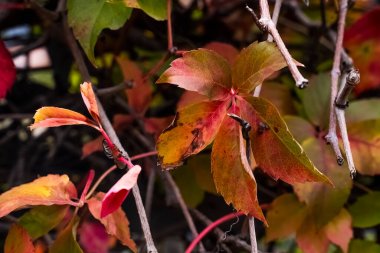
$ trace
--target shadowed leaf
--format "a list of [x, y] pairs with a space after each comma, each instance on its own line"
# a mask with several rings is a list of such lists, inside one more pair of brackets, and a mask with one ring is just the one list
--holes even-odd
[[195, 91], [202, 95], [208, 96], [211, 99], [219, 99], [226, 98], [231, 87], [231, 72], [229, 64], [225, 58], [210, 50], [201, 49], [186, 52], [182, 57], [175, 60], [171, 63], [171, 67], [164, 72], [157, 81], [156, 83], [168, 83], [173, 84], [190, 91]]
[[308, 158], [302, 147], [298, 144], [289, 131], [284, 121], [279, 114], [276, 108], [269, 102], [262, 98], [247, 97], [238, 100], [241, 107], [241, 111], [242, 118], [246, 119], [252, 126], [251, 134], [253, 154], [259, 167], [266, 173], [276, 180], [280, 179], [290, 184], [302, 182], [318, 181], [329, 182], [328, 178], [321, 173]]
[[20, 218], [19, 223], [21, 225], [26, 229], [33, 240], [38, 238], [47, 233], [58, 225], [62, 221], [66, 214], [68, 210], [68, 206], [53, 205], [51, 206], [38, 206], [32, 209], [26, 213]]
[[98, 137], [86, 143], [82, 146], [82, 154], [81, 159], [83, 159], [95, 152], [102, 151], [103, 149], [102, 142], [103, 144], [103, 137], [101, 136]]
[[313, 221], [313, 217], [306, 216], [305, 220], [309, 220], [312, 222], [304, 222], [300, 227], [297, 232], [296, 239], [298, 245], [302, 250], [303, 252], [308, 253], [318, 253], [327, 252], [328, 247], [329, 243], [328, 239], [323, 229], [322, 229]]
[[[216, 189], [222, 195], [228, 205], [232, 203], [235, 209], [249, 215], [253, 216], [266, 224], [266, 221], [258, 202], [256, 181], [253, 175], [252, 170], [248, 162], [246, 157], [245, 142], [242, 137], [241, 130], [241, 126], [234, 120], [227, 116], [226, 115], [223, 123], [215, 139], [211, 156], [211, 167]], [[236, 111], [231, 111], [231, 113], [236, 113]]]
[[237, 49], [236, 48], [229, 44], [218, 42], [212, 42], [207, 44], [203, 47], [203, 48], [211, 50], [217, 53], [222, 56], [232, 65], [236, 59], [239, 53]]
[[358, 239], [355, 239], [351, 241], [350, 246], [349, 253], [376, 253], [380, 252], [380, 245], [376, 243], [371, 241], [367, 241]]
[[269, 225], [266, 230], [266, 241], [270, 241], [283, 238], [297, 231], [299, 227], [303, 222], [306, 214], [306, 207], [302, 202], [301, 204], [294, 194], [284, 194], [273, 201], [267, 213], [267, 218]]
[[355, 203], [349, 207], [349, 212], [351, 213], [353, 221], [353, 226], [356, 227], [363, 228], [372, 227], [380, 224], [380, 205], [379, 201], [380, 196], [380, 192], [375, 191], [362, 196], [358, 197]]
[[204, 102], [183, 108], [182, 110], [179, 110], [173, 122], [159, 137], [157, 144], [158, 155], [162, 168], [174, 167], [182, 164], [183, 160], [192, 155], [200, 152], [213, 141], [218, 130], [226, 113], [228, 102], [220, 101], [212, 101], [208, 102]]
[[325, 232], [329, 240], [340, 247], [344, 253], [347, 253], [348, 251], [349, 244], [353, 236], [352, 223], [352, 219], [350, 215], [347, 210], [343, 208], [337, 216], [333, 218], [333, 220], [328, 223], [325, 228]]
[[249, 46], [242, 50], [236, 59], [235, 63], [232, 69], [232, 80], [233, 86], [238, 92], [243, 93], [251, 93], [255, 87], [263, 83], [263, 81], [277, 71], [285, 67], [286, 63], [280, 52], [274, 43], [264, 42], [254, 42]]
[[101, 215], [102, 201], [105, 197], [105, 193], [99, 193], [94, 197], [93, 197], [87, 201], [89, 209], [92, 215], [104, 225], [108, 234], [114, 236], [124, 245], [129, 247], [133, 252], [138, 252], [135, 244], [131, 237], [129, 229], [129, 222], [124, 212], [120, 207], [115, 211], [111, 214], [103, 218], [100, 218]]
[[134, 86], [130, 89], [126, 89], [125, 91], [127, 95], [128, 99], [128, 104], [135, 112], [140, 114], [144, 114], [147, 109], [152, 98], [152, 86], [143, 78], [143, 74], [137, 64], [130, 60], [126, 57], [116, 57], [117, 61], [123, 73], [124, 81], [133, 81]]
[[83, 222], [78, 229], [79, 241], [80, 244], [85, 252], [98, 253], [107, 253], [109, 252], [108, 247], [109, 249], [109, 235], [107, 234], [103, 225], [97, 222]]
[[8, 234], [5, 240], [4, 251], [4, 253], [34, 253], [35, 249], [33, 243], [32, 244], [32, 239], [26, 230], [21, 226], [17, 224], [13, 224], [9, 230]]
[[74, 217], [70, 222], [58, 235], [56, 239], [49, 249], [49, 253], [83, 253], [83, 252], [78, 243], [76, 240], [77, 234], [77, 229], [79, 222], [80, 221], [78, 217]]
[[66, 175], [58, 176], [60, 175], [50, 175], [36, 179], [32, 183], [28, 183], [15, 187], [0, 195], [0, 217], [2, 217], [17, 209], [35, 205], [75, 205], [77, 204], [70, 200], [77, 197], [77, 193], [75, 187]]

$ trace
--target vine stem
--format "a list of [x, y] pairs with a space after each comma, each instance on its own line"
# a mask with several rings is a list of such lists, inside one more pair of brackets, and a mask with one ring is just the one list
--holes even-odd
[[191, 253], [195, 248], [198, 243], [211, 231], [216, 227], [225, 222], [232, 219], [236, 218], [237, 216], [241, 216], [245, 214], [241, 212], [237, 212], [239, 213], [231, 213], [224, 216], [213, 222], [202, 231], [191, 243], [186, 250], [185, 253]]
[[[269, 33], [273, 38], [285, 60], [292, 75], [297, 87], [302, 89], [306, 87], [308, 83], [307, 79], [303, 77], [285, 45], [275, 25], [270, 16], [268, 1], [266, 0], [259, 0], [260, 13], [260, 17], [257, 21], [257, 25], [261, 30]], [[255, 20], [257, 19], [257, 16], [251, 8], [246, 4], [246, 9], [251, 12]]]
[[131, 157], [130, 160], [132, 161], [144, 158], [151, 156], [153, 156], [157, 155], [157, 151], [149, 151], [151, 152], [142, 153]]
[[112, 166], [104, 172], [94, 184], [86, 196], [85, 199], [89, 199], [100, 184], [110, 173], [117, 169], [117, 167], [118, 166], [114, 165]]
[[[147, 245], [147, 251], [150, 253], [158, 253], [153, 240], [150, 230], [150, 228], [146, 214], [143, 204], [140, 192], [137, 183], [132, 189], [142, 228]], [[66, 34], [68, 44], [73, 56], [76, 63], [85, 82], [86, 81], [91, 81], [90, 75], [87, 68], [80, 50], [71, 30], [68, 25], [67, 19], [67, 15], [63, 15], [63, 22], [64, 30]], [[102, 125], [105, 131], [114, 145], [119, 148], [119, 150], [129, 158], [128, 153], [124, 149], [119, 140], [113, 127], [106, 114], [102, 105], [97, 97], [98, 104], [99, 114]]]
[[[336, 125], [337, 117], [335, 109], [335, 100], [337, 96], [338, 90], [338, 83], [339, 77], [341, 73], [340, 69], [341, 59], [343, 48], [343, 41], [345, 21], [348, 7], [347, 0], [341, 0], [340, 3], [339, 12], [338, 27], [335, 48], [333, 66], [331, 72], [331, 87], [330, 108], [329, 129], [328, 133], [325, 137], [326, 141], [331, 145], [334, 151], [339, 165], [343, 165], [343, 158], [339, 146], [338, 139], [336, 131], [337, 126]], [[348, 143], [348, 138], [343, 141]], [[352, 154], [346, 154], [346, 156], [352, 156]], [[346, 137], [341, 136], [345, 139]]]

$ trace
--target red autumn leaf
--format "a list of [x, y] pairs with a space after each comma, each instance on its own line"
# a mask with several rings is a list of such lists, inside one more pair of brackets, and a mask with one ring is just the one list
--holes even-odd
[[103, 144], [102, 146], [103, 141], [103, 137], [101, 136], [98, 137], [84, 144], [82, 148], [82, 154], [81, 159], [83, 159], [95, 152], [104, 150], [103, 149]]
[[78, 230], [79, 240], [79, 242], [85, 252], [98, 253], [108, 253], [108, 249], [109, 247], [108, 243], [109, 241], [109, 236], [106, 232], [104, 226], [99, 223], [93, 222], [88, 222], [84, 221], [80, 226]]
[[0, 42], [0, 67], [1, 65], [0, 72], [0, 99], [5, 97], [7, 93], [12, 87], [16, 78], [16, 71], [12, 58], [10, 54], [6, 48], [3, 41], [1, 39]]
[[141, 169], [140, 165], [136, 165], [128, 170], [126, 174], [121, 177], [111, 188], [104, 197], [102, 201], [101, 213], [100, 217], [103, 218], [117, 210], [121, 205], [127, 196], [130, 190], [137, 183], [137, 179]]
[[86, 107], [94, 120], [100, 125], [100, 120], [98, 107], [96, 99], [94, 92], [92, 88], [92, 84], [90, 83], [84, 82], [84, 83], [80, 85], [80, 89], [82, 97], [83, 100], [86, 106]]
[[[226, 114], [228, 102], [222, 101], [211, 101], [209, 102], [204, 102], [187, 107], [179, 111], [171, 125], [161, 134], [158, 140], [157, 145], [158, 156], [160, 164], [164, 169], [181, 165], [183, 160], [188, 157], [199, 152], [212, 142]], [[174, 139], [176, 143], [172, 143]]]
[[205, 45], [204, 48], [207, 49], [211, 50], [217, 53], [222, 56], [232, 65], [234, 62], [239, 53], [237, 49], [229, 44], [218, 42], [212, 42]]
[[144, 118], [144, 127], [146, 132], [153, 135], [157, 139], [159, 135], [173, 120], [173, 117], [169, 117], [157, 118], [150, 117], [152, 118]]
[[95, 122], [94, 122], [83, 115], [74, 111], [62, 108], [56, 107], [42, 107], [35, 112], [34, 119], [34, 124], [30, 125], [30, 129], [34, 129], [40, 127], [55, 127], [67, 125], [76, 125], [81, 124], [91, 126], [98, 130], [98, 127]]
[[361, 76], [361, 81], [355, 90], [357, 94], [359, 94], [367, 90], [375, 89], [380, 86], [380, 60], [378, 56], [380, 53], [380, 34], [378, 26], [380, 22], [380, 7], [377, 7], [365, 14], [350, 27], [349, 27], [345, 33], [344, 41], [344, 45], [348, 50], [357, 68], [359, 69]]
[[138, 252], [135, 244], [131, 237], [129, 229], [129, 222], [123, 210], [119, 207], [113, 212], [109, 215], [101, 219], [102, 199], [106, 198], [104, 193], [99, 192], [96, 196], [88, 200], [87, 201], [89, 209], [92, 215], [104, 225], [108, 234], [114, 236], [124, 245], [129, 247], [133, 252]]
[[59, 233], [56, 239], [51, 246], [49, 250], [49, 253], [64, 253], [68, 252], [73, 253], [83, 253], [83, 252], [76, 239], [77, 235], [77, 229], [80, 219], [76, 216], [77, 217], [73, 217], [69, 224]]
[[352, 219], [349, 213], [346, 209], [342, 208], [340, 212], [333, 220], [328, 223], [324, 229], [328, 239], [333, 243], [337, 245], [341, 248], [344, 253], [347, 253], [348, 251], [349, 244], [352, 238], [353, 238]]
[[[211, 163], [212, 173], [217, 191], [222, 195], [227, 203], [228, 204], [232, 203], [237, 210], [253, 216], [266, 223], [266, 221], [258, 202], [257, 193], [257, 186], [251, 167], [248, 163], [245, 150], [245, 142], [242, 137], [240, 125], [237, 122], [226, 115], [221, 127], [216, 136], [211, 156]], [[231, 113], [236, 113], [236, 111], [231, 111]]]
[[119, 114], [115, 114], [113, 118], [113, 125], [116, 131], [117, 130], [121, 130], [126, 129], [132, 124], [134, 120], [132, 116], [131, 115]]
[[0, 217], [2, 217], [17, 209], [38, 205], [75, 205], [77, 204], [70, 199], [78, 197], [75, 187], [69, 179], [67, 175], [50, 175], [38, 178], [32, 182], [15, 187], [0, 195]]
[[212, 99], [221, 99], [227, 96], [232, 85], [231, 80], [231, 70], [229, 64], [225, 58], [210, 50], [202, 49], [188, 51], [180, 58], [173, 61], [170, 68], [164, 72], [156, 83], [170, 83], [191, 91], [195, 91]]
[[131, 108], [137, 113], [143, 115], [148, 108], [150, 102], [152, 98], [152, 86], [144, 79], [143, 74], [137, 64], [125, 57], [117, 57], [117, 61], [122, 70], [125, 81], [133, 81], [134, 86], [130, 89], [126, 89], [125, 91], [127, 95], [128, 99], [128, 103]]
[[314, 165], [306, 155], [302, 148], [295, 140], [291, 134], [276, 108], [269, 102], [264, 99], [250, 96], [243, 99], [239, 99], [238, 103], [241, 108], [241, 116], [249, 122], [252, 128], [251, 132], [252, 148], [258, 166], [266, 173], [276, 180], [280, 179], [290, 184], [304, 182], [316, 181], [329, 182], [328, 178], [318, 171]]

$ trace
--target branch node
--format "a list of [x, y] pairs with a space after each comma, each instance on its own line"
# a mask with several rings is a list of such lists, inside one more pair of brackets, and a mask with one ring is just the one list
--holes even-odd
[[358, 70], [353, 68], [348, 71], [344, 84], [340, 91], [335, 100], [335, 106], [338, 108], [343, 110], [348, 107], [348, 100], [349, 96], [354, 88], [355, 88], [360, 81], [360, 74]]

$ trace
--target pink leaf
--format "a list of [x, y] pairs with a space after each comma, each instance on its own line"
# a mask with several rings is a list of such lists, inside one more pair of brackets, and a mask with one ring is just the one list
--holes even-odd
[[85, 200], [86, 195], [93, 180], [95, 175], [95, 173], [93, 169], [91, 169], [88, 174], [85, 186], [83, 190], [80, 198], [80, 202], [83, 203]]
[[0, 40], [0, 67], [1, 65], [0, 72], [0, 99], [5, 97], [7, 92], [11, 89], [14, 83], [16, 76], [16, 71], [12, 58], [10, 54], [6, 48], [2, 40]]
[[120, 178], [118, 182], [107, 192], [102, 201], [101, 214], [101, 218], [103, 218], [109, 214], [110, 214], [118, 209], [127, 196], [130, 190], [136, 184], [138, 176], [142, 168], [138, 165], [133, 166], [124, 176]]
[[85, 222], [87, 221], [83, 222], [78, 230], [80, 244], [85, 252], [100, 253], [107, 253], [108, 251], [108, 245], [109, 237], [106, 231], [104, 226], [99, 223], [91, 222]]

